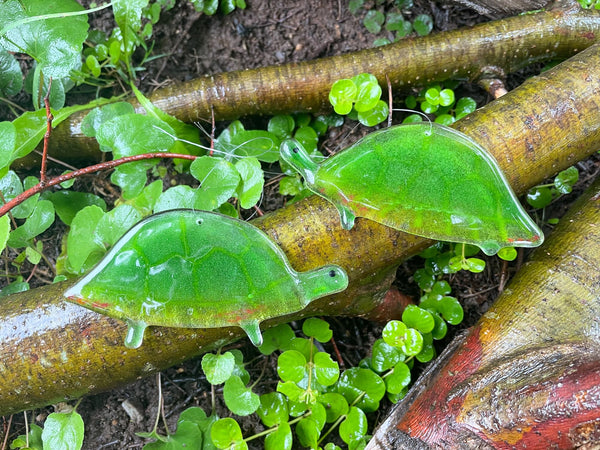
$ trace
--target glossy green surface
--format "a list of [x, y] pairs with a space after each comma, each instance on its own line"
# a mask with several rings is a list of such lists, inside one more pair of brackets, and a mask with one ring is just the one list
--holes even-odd
[[246, 332], [253, 343], [258, 346], [263, 342], [259, 323], [266, 319], [299, 311], [315, 299], [346, 289], [348, 282], [347, 275], [340, 266], [330, 265], [306, 272], [296, 272], [290, 265], [283, 251], [263, 232], [246, 222], [211, 212], [188, 210], [171, 210], [148, 217], [131, 228], [106, 255], [103, 260], [64, 294], [70, 300], [115, 318], [126, 320], [129, 327], [125, 345], [135, 349], [142, 343], [145, 327], [152, 325], [175, 327], [208, 328], [239, 326]]
[[438, 124], [423, 122], [392, 127], [371, 133], [347, 149], [317, 165], [296, 140], [285, 140], [281, 146], [281, 156], [301, 174], [312, 191], [332, 202], [339, 211], [343, 228], [350, 229], [354, 224], [355, 217], [364, 217], [403, 231], [432, 239], [473, 244], [479, 246], [488, 255], [494, 254], [501, 248], [507, 246], [536, 247], [544, 241], [542, 232], [522, 208], [494, 158], [475, 142], [460, 132]]

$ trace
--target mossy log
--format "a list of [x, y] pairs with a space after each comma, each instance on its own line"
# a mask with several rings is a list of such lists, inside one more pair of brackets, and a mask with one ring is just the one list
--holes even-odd
[[593, 448], [587, 444], [598, 444], [600, 437], [600, 270], [600, 178], [575, 204], [543, 246], [535, 250], [529, 261], [518, 273], [492, 307], [468, 333], [459, 337], [417, 383], [402, 402], [398, 404], [375, 434], [367, 449], [381, 449], [549, 449]]
[[[556, 9], [489, 22], [472, 27], [433, 34], [422, 38], [405, 39], [393, 44], [338, 56], [297, 63], [217, 74], [158, 89], [149, 97], [156, 106], [185, 122], [210, 120], [213, 113], [216, 120], [232, 119], [250, 115], [268, 115], [297, 112], [331, 112], [328, 95], [331, 85], [338, 79], [351, 77], [362, 72], [373, 73], [387, 91], [387, 78], [395, 91], [432, 82], [453, 79], [476, 80], [485, 76], [499, 78], [538, 61], [564, 60], [600, 40], [600, 11], [567, 8], [563, 5], [557, 5]], [[68, 162], [96, 160], [100, 157], [97, 142], [81, 133], [81, 122], [87, 110], [72, 116], [53, 131], [49, 151], [51, 156]], [[15, 169], [32, 167], [39, 158], [35, 153], [12, 164]], [[141, 111], [138, 103], [132, 99], [132, 103]]]
[[[133, 351], [123, 346], [125, 324], [92, 312], [82, 307], [66, 302], [62, 295], [67, 286], [63, 282], [7, 297], [0, 304], [0, 415], [11, 413], [114, 388], [216, 347], [241, 335], [241, 330], [233, 328], [199, 330], [154, 328], [148, 332], [143, 346]], [[495, 154], [507, 177], [518, 193], [593, 153], [600, 139], [600, 47], [594, 45], [544, 74], [529, 80], [516, 90], [456, 123], [457, 127]], [[294, 315], [275, 320], [271, 323], [318, 314], [324, 315], [343, 314], [364, 316], [373, 311], [379, 314], [384, 294], [394, 276], [394, 267], [432, 242], [396, 231], [366, 220], [359, 220], [351, 231], [341, 229], [336, 210], [322, 199], [310, 197], [252, 222], [272, 236], [284, 250], [295, 268], [302, 270], [328, 263], [338, 263], [348, 271], [351, 283], [348, 291], [313, 303], [308, 309]]]

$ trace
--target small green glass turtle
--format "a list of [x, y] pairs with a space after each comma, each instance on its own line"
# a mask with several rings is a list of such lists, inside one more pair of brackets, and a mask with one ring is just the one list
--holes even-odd
[[467, 243], [477, 245], [488, 255], [494, 254], [504, 246], [536, 247], [543, 243], [543, 233], [523, 209], [492, 155], [467, 136], [453, 129], [439, 124], [423, 122], [396, 126], [371, 133], [348, 148], [319, 164], [311, 158], [298, 142], [292, 139], [282, 142], [280, 150], [282, 158], [302, 175], [309, 189], [333, 203], [339, 211], [343, 228], [352, 229], [356, 216], [367, 218], [399, 230], [437, 240]]
[[348, 283], [347, 275], [340, 266], [329, 265], [306, 272], [297, 272], [290, 265], [283, 251], [262, 231], [246, 222], [216, 213], [191, 210], [170, 210], [150, 216], [132, 227], [91, 271], [64, 293], [68, 299], [96, 311], [127, 322], [128, 328], [125, 345], [132, 349], [141, 345], [146, 327], [152, 325], [172, 327], [208, 328], [240, 326], [255, 346], [263, 344], [259, 323], [266, 319], [299, 311], [315, 299], [344, 290]]

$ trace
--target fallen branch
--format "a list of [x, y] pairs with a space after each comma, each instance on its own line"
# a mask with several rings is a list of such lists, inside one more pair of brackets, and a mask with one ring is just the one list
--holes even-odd
[[[386, 75], [394, 89], [400, 90], [448, 79], [463, 79], [476, 80], [483, 77], [503, 78], [507, 74], [539, 61], [563, 60], [590, 46], [600, 38], [600, 11], [586, 10], [568, 10], [556, 9], [490, 22], [467, 28], [434, 34], [421, 38], [404, 40], [385, 46], [317, 60], [213, 75], [159, 89], [149, 99], [162, 110], [186, 122], [211, 119], [213, 111], [215, 120], [232, 119], [254, 114], [271, 115], [279, 113], [332, 111], [327, 97], [331, 84], [341, 78], [349, 78], [363, 71], [375, 74], [382, 86], [387, 86]], [[86, 111], [74, 114], [55, 129], [50, 144], [50, 155], [64, 161], [97, 159], [99, 154], [97, 142], [81, 133], [81, 123]], [[32, 167], [39, 159], [34, 153], [12, 164], [15, 169]], [[137, 102], [131, 100], [138, 110], [142, 111]]]

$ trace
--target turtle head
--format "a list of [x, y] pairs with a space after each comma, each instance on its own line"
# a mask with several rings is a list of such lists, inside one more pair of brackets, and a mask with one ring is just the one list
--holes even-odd
[[282, 159], [293, 167], [305, 180], [307, 184], [314, 185], [316, 172], [318, 170], [319, 166], [311, 157], [301, 144], [296, 139], [286, 139], [281, 143], [280, 152]]
[[348, 277], [344, 269], [336, 265], [327, 265], [316, 269], [299, 274], [305, 295], [305, 306], [314, 300], [329, 295], [345, 290], [348, 285]]

